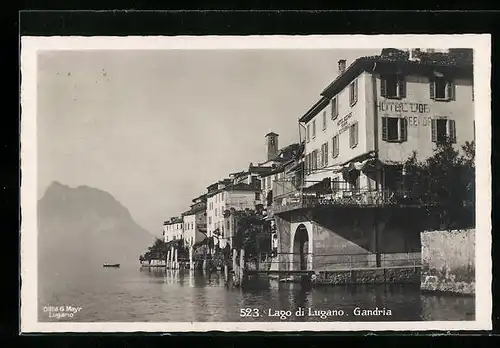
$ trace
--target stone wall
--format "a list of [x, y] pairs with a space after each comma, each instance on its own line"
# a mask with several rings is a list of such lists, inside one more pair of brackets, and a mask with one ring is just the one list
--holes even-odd
[[421, 233], [422, 254], [421, 252], [422, 262], [421, 287], [422, 291], [433, 291], [457, 293], [467, 295], [475, 295], [475, 229], [469, 229], [467, 230], [443, 231], [427, 231]]
[[409, 210], [384, 210], [376, 212], [369, 209], [333, 209], [314, 213], [311, 217], [313, 229], [313, 236], [314, 250], [313, 261], [314, 269], [320, 271], [347, 268], [368, 268], [377, 266], [375, 253], [377, 249], [376, 235], [378, 239], [378, 249], [381, 256], [381, 267], [414, 265], [413, 259], [417, 256], [419, 265], [420, 240], [419, 235], [421, 230], [419, 224], [415, 222], [420, 216]]
[[317, 272], [314, 277], [314, 283], [318, 284], [343, 285], [366, 284], [399, 283], [409, 283], [418, 284], [420, 277], [420, 270], [417, 266], [416, 268], [409, 267], [405, 268], [393, 268], [389, 269], [379, 268], [368, 270], [338, 271]]
[[280, 217], [275, 215], [274, 217], [276, 225], [278, 238], [278, 256], [276, 261], [278, 262], [278, 270], [283, 271], [288, 270], [290, 265], [289, 262], [289, 255], [291, 246], [290, 243], [291, 237], [290, 232], [291, 225], [290, 221], [284, 219]]

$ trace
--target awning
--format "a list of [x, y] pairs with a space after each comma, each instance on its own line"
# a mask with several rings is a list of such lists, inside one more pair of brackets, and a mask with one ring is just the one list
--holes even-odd
[[325, 192], [331, 190], [331, 178], [328, 177], [319, 182], [317, 182], [309, 186], [304, 188], [303, 192]]
[[341, 170], [342, 172], [346, 171], [348, 172], [354, 170], [362, 171], [376, 164], [378, 160], [374, 159], [366, 159], [366, 160], [354, 162], [351, 162], [343, 166]]
[[337, 173], [342, 172], [342, 171], [344, 168], [344, 166], [337, 165], [333, 167], [332, 170], [333, 173]]

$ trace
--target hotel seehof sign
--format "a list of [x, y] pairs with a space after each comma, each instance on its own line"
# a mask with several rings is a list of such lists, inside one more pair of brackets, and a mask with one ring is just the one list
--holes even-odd
[[393, 117], [406, 118], [408, 121], [408, 125], [413, 127], [424, 126], [430, 126], [431, 122], [430, 109], [430, 105], [425, 103], [413, 102], [390, 101], [384, 100], [377, 103], [378, 112], [380, 117]]
[[[385, 100], [377, 102], [377, 107], [380, 117], [391, 117], [406, 118], [408, 121], [408, 125], [412, 127], [424, 126], [425, 127], [430, 126], [431, 122], [430, 109], [430, 105], [425, 103], [413, 102], [389, 101]], [[337, 121], [338, 132], [341, 133], [345, 132], [353, 122], [355, 122], [352, 111]]]

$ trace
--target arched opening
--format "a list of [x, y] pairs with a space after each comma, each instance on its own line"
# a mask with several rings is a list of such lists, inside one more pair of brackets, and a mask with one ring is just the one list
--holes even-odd
[[293, 247], [293, 269], [298, 270], [307, 270], [308, 266], [309, 236], [306, 228], [302, 223], [297, 229], [295, 233]]

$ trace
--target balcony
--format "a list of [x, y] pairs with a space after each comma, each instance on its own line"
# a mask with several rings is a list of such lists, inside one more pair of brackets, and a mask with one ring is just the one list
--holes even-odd
[[277, 214], [295, 210], [325, 207], [373, 207], [396, 206], [400, 207], [421, 206], [422, 202], [418, 199], [412, 196], [410, 191], [402, 190], [353, 189], [345, 188], [333, 190], [329, 193], [311, 192], [306, 192], [299, 190], [278, 196], [273, 198], [273, 213]]

